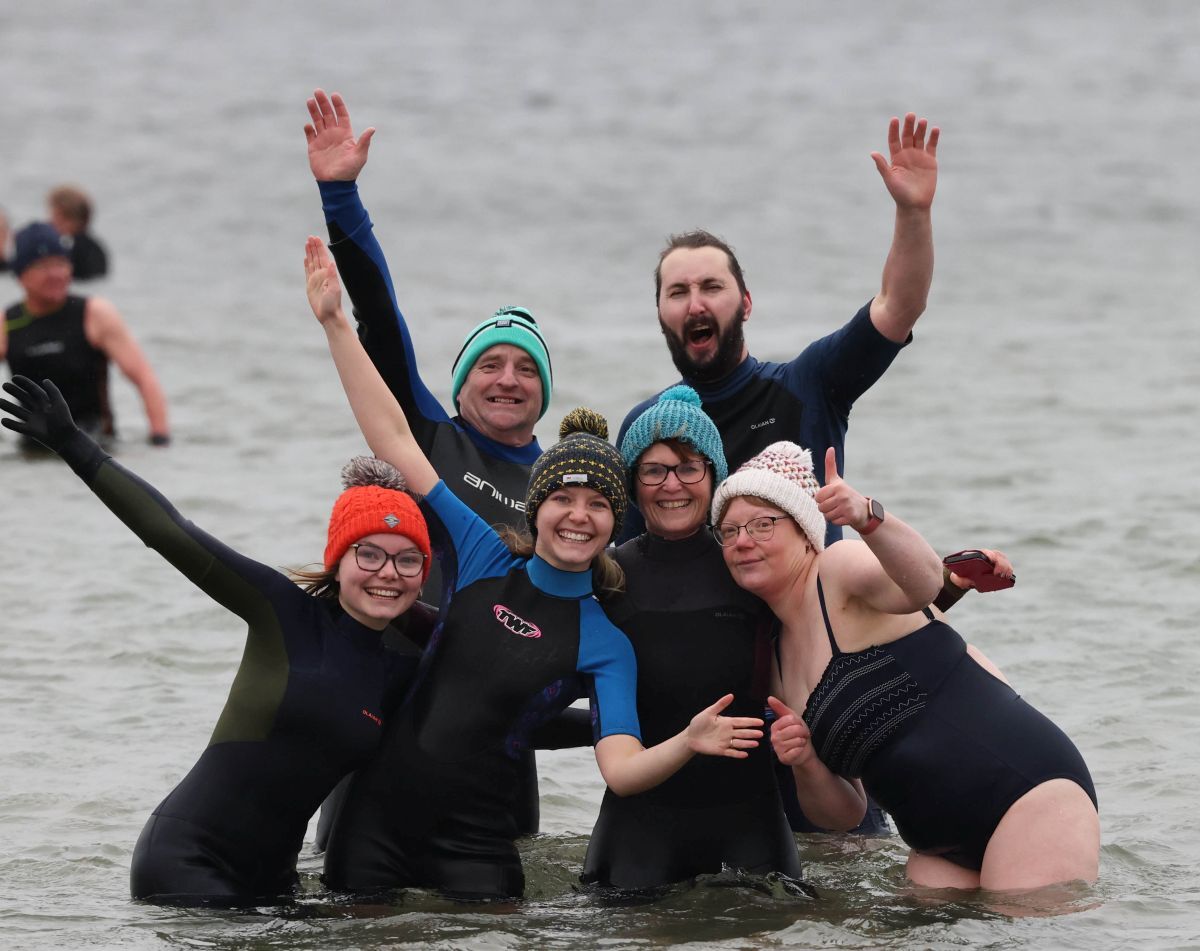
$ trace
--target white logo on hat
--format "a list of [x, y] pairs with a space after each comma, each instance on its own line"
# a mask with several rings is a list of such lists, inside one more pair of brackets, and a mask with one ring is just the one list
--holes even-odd
[[383, 520], [389, 527], [394, 529], [400, 522], [399, 518], [393, 514], [389, 513], [388, 515], [384, 516]]
[[585, 473], [570, 473], [564, 475], [562, 480], [564, 485], [571, 484], [588, 483], [588, 475]]

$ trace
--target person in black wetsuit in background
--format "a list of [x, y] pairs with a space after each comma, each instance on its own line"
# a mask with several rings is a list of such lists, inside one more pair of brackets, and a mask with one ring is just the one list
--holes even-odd
[[[240, 906], [287, 899], [297, 882], [296, 862], [310, 816], [337, 782], [373, 756], [390, 714], [413, 679], [421, 648], [433, 626], [433, 611], [415, 602], [429, 566], [430, 543], [424, 518], [395, 469], [377, 460], [359, 456], [342, 470], [346, 488], [333, 505], [322, 571], [295, 572], [295, 580], [236, 552], [187, 521], [159, 492], [115, 461], [76, 425], [55, 384], [17, 377], [2, 388], [17, 401], [0, 400], [4, 426], [51, 448], [128, 527], [208, 595], [249, 624], [244, 657], [208, 746], [192, 769], [151, 815], [134, 849], [130, 880], [132, 897], [166, 904]], [[393, 635], [390, 650], [383, 646], [384, 629]]]
[[[728, 475], [719, 431], [700, 407], [700, 396], [687, 385], [669, 388], [628, 427], [620, 447], [631, 488], [649, 530], [615, 550], [626, 579], [626, 593], [605, 606], [608, 614], [633, 643], [638, 665], [637, 707], [646, 744], [677, 734], [702, 699], [733, 693], [736, 699], [729, 709], [748, 716], [762, 716], [770, 690], [773, 617], [764, 603], [736, 586], [724, 564], [719, 547], [706, 526], [714, 487]], [[695, 758], [662, 784], [638, 795], [622, 797], [606, 790], [586, 855], [582, 880], [627, 889], [653, 888], [729, 867], [757, 874], [779, 872], [798, 879], [802, 869], [774, 775], [771, 755], [765, 746], [750, 750], [746, 760]]]
[[46, 199], [50, 222], [69, 243], [73, 279], [77, 281], [87, 281], [107, 276], [109, 267], [108, 256], [104, 247], [89, 230], [93, 214], [93, 204], [89, 195], [77, 185], [58, 185], [47, 194]]

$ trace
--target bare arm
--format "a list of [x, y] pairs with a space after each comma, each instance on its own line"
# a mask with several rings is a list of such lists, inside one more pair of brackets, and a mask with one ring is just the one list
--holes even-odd
[[870, 315], [875, 327], [886, 337], [896, 343], [904, 343], [925, 308], [932, 280], [934, 261], [931, 210], [937, 179], [936, 151], [940, 133], [937, 127], [928, 128], [927, 120], [909, 112], [901, 125], [899, 118], [891, 118], [888, 134], [889, 160], [877, 152], [871, 153], [876, 166], [896, 204], [896, 216], [893, 240], [884, 266], [880, 291], [871, 304]]
[[353, 133], [348, 108], [340, 94], [336, 92], [329, 96], [321, 89], [317, 89], [306, 104], [312, 121], [304, 126], [310, 167], [316, 181], [355, 181], [366, 163], [371, 140], [376, 130], [370, 126], [356, 139]]
[[330, 351], [349, 402], [365, 439], [374, 454], [395, 466], [405, 478], [413, 491], [424, 494], [432, 490], [438, 480], [438, 475], [417, 443], [403, 411], [361, 345], [341, 306], [341, 289], [335, 265], [324, 243], [311, 235], [306, 242], [305, 268], [308, 298], [314, 314], [325, 331]]
[[595, 746], [596, 760], [607, 785], [619, 796], [633, 795], [657, 786], [675, 773], [697, 753], [743, 759], [748, 756], [747, 750], [757, 746], [762, 734], [762, 719], [747, 717], [726, 717], [719, 714], [735, 699], [731, 693], [697, 714], [684, 731], [648, 749], [633, 736], [622, 734], [604, 737]]
[[[865, 545], [842, 542], [824, 552], [825, 564], [837, 572], [840, 583], [847, 594], [858, 598], [877, 611], [894, 614], [904, 614], [919, 610], [931, 603], [941, 590], [943, 581], [942, 563], [937, 554], [917, 531], [889, 512], [882, 524], [864, 538]], [[858, 530], [865, 528], [869, 520], [867, 500], [837, 474], [835, 450], [831, 447], [826, 454], [826, 483], [816, 494], [815, 499], [826, 520], [833, 524], [848, 525]]]
[[767, 701], [777, 716], [771, 728], [771, 744], [780, 763], [792, 767], [798, 799], [805, 815], [814, 823], [826, 829], [849, 830], [861, 823], [867, 809], [867, 799], [860, 781], [844, 779], [828, 769], [812, 748], [810, 731], [803, 719], [784, 703], [772, 696]]
[[84, 317], [84, 330], [89, 343], [108, 357], [138, 390], [148, 420], [151, 440], [164, 443], [169, 437], [169, 431], [166, 398], [156, 375], [132, 333], [114, 306], [104, 298], [88, 297]]

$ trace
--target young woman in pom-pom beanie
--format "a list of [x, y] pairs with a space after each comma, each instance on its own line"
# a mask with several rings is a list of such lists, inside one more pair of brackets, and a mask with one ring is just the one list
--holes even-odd
[[578, 409], [562, 420], [561, 439], [534, 463], [526, 497], [527, 536], [503, 540], [442, 482], [413, 437], [405, 416], [362, 348], [343, 311], [336, 269], [322, 241], [310, 237], [305, 250], [309, 301], [323, 329], [352, 409], [372, 452], [395, 465], [421, 500], [444, 575], [441, 615], [414, 695], [387, 730], [380, 755], [355, 777], [332, 831], [324, 872], [331, 887], [359, 892], [409, 886], [431, 887], [462, 898], [503, 898], [523, 895], [524, 883], [511, 807], [516, 785], [516, 766], [533, 732], [580, 696], [590, 697], [599, 769], [617, 794], [638, 793], [665, 780], [698, 753], [743, 758], [761, 737], [761, 718], [720, 716], [733, 697], [726, 697], [697, 714], [684, 731], [649, 749], [642, 747], [636, 709], [636, 667], [630, 642], [607, 618], [596, 599], [621, 587], [620, 571], [603, 551], [619, 529], [628, 502], [621, 454], [607, 441], [607, 422], [595, 413]]
[[18, 376], [3, 387], [17, 402], [0, 400], [5, 426], [52, 449], [129, 528], [208, 595], [248, 623], [247, 642], [240, 667], [208, 745], [193, 768], [151, 815], [134, 849], [130, 878], [132, 897], [166, 904], [232, 906], [275, 903], [290, 896], [298, 881], [296, 862], [311, 815], [342, 777], [361, 767], [374, 754], [392, 710], [413, 679], [423, 643], [432, 627], [431, 611], [415, 603], [431, 561], [426, 522], [396, 470], [380, 460], [360, 456], [343, 469], [344, 490], [333, 507], [321, 570], [295, 572], [292, 579], [229, 548], [185, 519], [158, 491], [118, 463], [76, 425], [57, 387]]

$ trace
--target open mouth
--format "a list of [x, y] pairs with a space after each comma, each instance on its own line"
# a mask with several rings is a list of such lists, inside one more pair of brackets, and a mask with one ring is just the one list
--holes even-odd
[[656, 502], [656, 507], [666, 510], [676, 510], [688, 507], [692, 504], [690, 499], [683, 499], [681, 500], [665, 500]]
[[708, 319], [701, 318], [685, 328], [684, 336], [688, 346], [703, 347], [715, 338], [716, 328]]
[[394, 589], [364, 588], [365, 592], [373, 598], [384, 600], [396, 600], [401, 596], [400, 592]]
[[580, 544], [586, 543], [592, 541], [592, 535], [585, 533], [575, 532], [567, 530], [561, 530], [556, 533], [559, 538], [571, 543]]

